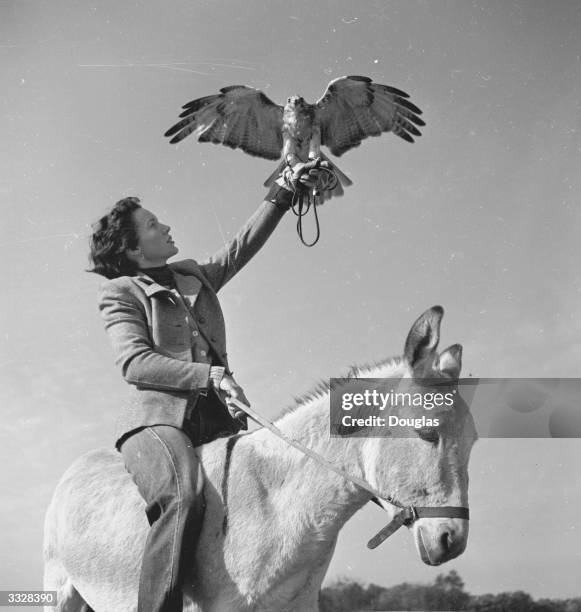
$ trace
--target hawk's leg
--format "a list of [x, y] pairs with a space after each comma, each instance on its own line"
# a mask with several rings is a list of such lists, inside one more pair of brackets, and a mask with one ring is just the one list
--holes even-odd
[[304, 163], [304, 160], [300, 158], [297, 149], [295, 140], [284, 133], [283, 148], [282, 157], [288, 167], [292, 168], [299, 163]]
[[311, 137], [309, 144], [309, 148], [308, 159], [315, 159], [319, 158], [321, 154], [320, 150], [321, 142], [321, 137], [320, 128], [317, 126], [313, 126]]

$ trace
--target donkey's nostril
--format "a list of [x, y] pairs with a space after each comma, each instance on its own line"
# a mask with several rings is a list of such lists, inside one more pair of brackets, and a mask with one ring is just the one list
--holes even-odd
[[450, 548], [452, 544], [452, 540], [451, 536], [449, 532], [445, 532], [441, 535], [440, 540], [440, 544], [444, 551], [448, 551]]

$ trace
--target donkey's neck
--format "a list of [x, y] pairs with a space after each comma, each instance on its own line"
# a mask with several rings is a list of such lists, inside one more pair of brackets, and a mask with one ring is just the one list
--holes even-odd
[[[262, 464], [262, 472], [265, 478], [264, 485], [277, 492], [276, 496], [286, 506], [285, 513], [294, 511], [303, 518], [301, 526], [310, 532], [310, 536], [318, 540], [334, 540], [338, 532], [347, 520], [370, 499], [371, 494], [347, 479], [340, 476], [280, 439], [266, 429], [261, 429], [246, 438], [252, 444]], [[277, 420], [275, 424], [286, 437], [301, 443], [343, 471], [355, 477], [366, 480], [365, 465], [362, 451], [366, 438], [331, 438], [329, 432], [329, 388], [322, 387], [298, 402], [296, 406]], [[395, 358], [370, 366], [354, 369], [348, 375], [352, 378], [375, 378], [402, 377], [407, 375], [405, 363]]]

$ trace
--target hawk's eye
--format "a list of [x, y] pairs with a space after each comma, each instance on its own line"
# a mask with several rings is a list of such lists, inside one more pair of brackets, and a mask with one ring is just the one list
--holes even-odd
[[437, 429], [432, 427], [423, 427], [425, 428], [420, 428], [416, 430], [417, 435], [423, 440], [431, 443], [436, 445], [439, 441], [439, 434]]

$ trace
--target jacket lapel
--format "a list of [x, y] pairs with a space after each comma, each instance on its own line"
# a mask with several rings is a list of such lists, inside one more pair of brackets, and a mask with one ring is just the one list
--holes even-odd
[[189, 308], [193, 308], [195, 302], [202, 286], [202, 282], [195, 275], [183, 275], [175, 271], [173, 271], [178, 289], [185, 300]]
[[[173, 274], [179, 291], [185, 300], [188, 307], [193, 308], [195, 302], [203, 285], [202, 281], [197, 275], [191, 274], [182, 274], [174, 269], [172, 269]], [[165, 287], [157, 283], [149, 276], [145, 272], [140, 272], [137, 276], [133, 277], [134, 282], [143, 290], [148, 297], [161, 293], [165, 293], [172, 299], [173, 293]]]

